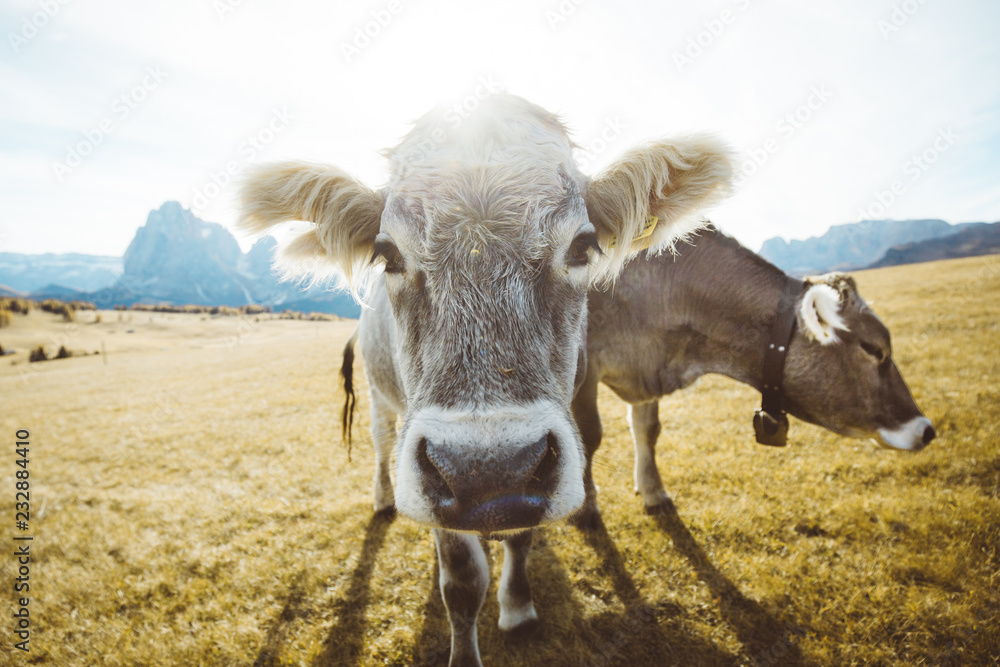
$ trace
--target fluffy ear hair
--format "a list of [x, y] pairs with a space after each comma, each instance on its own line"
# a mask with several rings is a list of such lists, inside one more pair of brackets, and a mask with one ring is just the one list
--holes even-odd
[[250, 171], [244, 181], [241, 192], [241, 215], [237, 226], [247, 233], [262, 233], [283, 222], [299, 220], [313, 223], [315, 227], [294, 239], [290, 244], [279, 251], [278, 264], [289, 274], [322, 276], [337, 269], [353, 290], [356, 276], [363, 272], [371, 257], [374, 241], [379, 229], [384, 201], [380, 195], [341, 170], [330, 166], [304, 162], [285, 162], [258, 166]]
[[843, 305], [858, 293], [856, 282], [850, 275], [843, 273], [836, 272], [829, 273], [814, 279], [815, 282], [822, 282], [834, 288], [839, 294]]
[[729, 149], [716, 138], [706, 135], [696, 135], [677, 140], [654, 142], [632, 149], [590, 182], [587, 197], [588, 214], [598, 233], [605, 256], [605, 272], [613, 277], [631, 256], [646, 248], [661, 250], [672, 246], [675, 240], [696, 230], [705, 224], [703, 220], [692, 217], [694, 213], [715, 203], [728, 194], [733, 170]]
[[[838, 330], [847, 331], [847, 326], [840, 312], [842, 305], [841, 295], [837, 289], [823, 282], [813, 284], [806, 291], [801, 300], [799, 310], [799, 322], [806, 335], [824, 345], [832, 344], [839, 341], [836, 333]], [[806, 282], [814, 282], [808, 278]]]

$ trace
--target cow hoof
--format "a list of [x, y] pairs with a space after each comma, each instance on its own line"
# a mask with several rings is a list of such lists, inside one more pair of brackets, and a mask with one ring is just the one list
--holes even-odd
[[531, 639], [537, 635], [540, 628], [540, 622], [536, 616], [532, 618], [527, 618], [514, 627], [508, 629], [500, 628], [503, 632], [503, 637], [507, 642], [516, 643]]
[[396, 509], [394, 503], [389, 505], [381, 508], [375, 507], [374, 515], [379, 518], [390, 519], [394, 518], [396, 515]]
[[651, 515], [674, 511], [676, 508], [671, 498], [665, 494], [654, 504], [644, 504], [644, 507], [646, 514]]
[[567, 520], [576, 528], [582, 531], [591, 532], [599, 529], [603, 524], [599, 509], [595, 506], [586, 505]]

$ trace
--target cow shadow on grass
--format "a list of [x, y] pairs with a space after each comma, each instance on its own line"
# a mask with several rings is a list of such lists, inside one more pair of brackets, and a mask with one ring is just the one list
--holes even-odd
[[758, 602], [747, 597], [718, 570], [683, 522], [671, 502], [648, 512], [661, 530], [670, 537], [676, 550], [687, 559], [694, 569], [697, 577], [708, 587], [724, 619], [733, 630], [753, 664], [779, 664], [793, 667], [806, 664], [793, 636], [802, 634], [803, 630], [788, 624], [781, 623]]
[[[600, 526], [585, 537], [589, 547], [597, 553], [600, 563], [595, 574], [596, 585], [580, 576], [575, 583], [550, 543], [546, 531], [536, 529], [528, 566], [533, 598], [541, 621], [530, 634], [506, 634], [497, 627], [499, 608], [496, 599], [497, 577], [493, 581], [478, 620], [478, 638], [484, 663], [557, 666], [584, 665], [595, 667], [618, 665], [736, 665], [739, 660], [706, 640], [692, 635], [684, 626], [684, 609], [673, 602], [646, 602], [628, 572], [620, 554], [604, 527]], [[426, 667], [447, 666], [450, 653], [450, 630], [439, 588], [438, 570], [436, 562], [422, 616], [424, 620], [413, 648], [411, 664]], [[622, 610], [589, 613], [583, 602], [588, 597], [601, 599], [600, 607], [612, 606]], [[494, 546], [489, 551], [492, 571], [492, 558], [502, 558], [502, 550]]]
[[590, 629], [598, 638], [594, 643], [595, 665], [634, 665], [645, 664], [668, 665], [739, 665], [738, 659], [704, 638], [693, 635], [685, 622], [686, 610], [674, 601], [646, 602], [631, 576], [617, 546], [609, 534], [602, 520], [598, 518], [597, 524], [581, 532], [584, 541], [600, 559], [599, 573], [612, 584], [614, 596], [626, 607], [626, 612], [617, 619], [609, 614], [603, 614], [591, 620]]
[[305, 593], [303, 589], [304, 571], [299, 571], [292, 583], [285, 605], [268, 632], [261, 649], [253, 663], [253, 667], [269, 667], [280, 664], [280, 655], [282, 647], [293, 623], [298, 619], [308, 617], [310, 613], [308, 607], [305, 603]]
[[322, 650], [312, 664], [317, 667], [328, 667], [357, 664], [363, 643], [366, 619], [365, 615], [370, 599], [372, 574], [378, 553], [382, 548], [390, 527], [395, 519], [395, 512], [374, 514], [366, 525], [364, 539], [358, 562], [351, 576], [347, 590], [334, 605], [332, 611], [335, 620], [324, 642]]
[[[447, 665], [450, 654], [450, 629], [447, 620], [447, 616], [440, 590], [439, 566], [436, 551], [431, 576], [431, 583], [422, 614], [423, 624], [417, 635], [413, 649], [412, 664], [420, 666], [426, 666]], [[480, 618], [480, 627], [482, 622]]]

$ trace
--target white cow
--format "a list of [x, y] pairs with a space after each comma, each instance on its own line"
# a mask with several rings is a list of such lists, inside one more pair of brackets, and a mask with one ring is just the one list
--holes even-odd
[[[361, 345], [371, 390], [371, 421], [382, 485], [376, 509], [394, 506], [403, 514], [434, 528], [441, 570], [441, 588], [452, 629], [451, 665], [480, 664], [475, 621], [488, 587], [489, 574], [480, 536], [504, 540], [507, 557], [500, 586], [501, 628], [511, 631], [535, 620], [523, 559], [510, 557], [530, 542], [530, 528], [572, 515], [584, 502], [584, 449], [571, 412], [573, 393], [583, 378], [588, 290], [595, 283], [612, 281], [632, 255], [646, 247], [661, 248], [703, 224], [691, 215], [725, 194], [732, 171], [727, 152], [715, 139], [702, 136], [650, 143], [630, 151], [593, 180], [578, 171], [566, 131], [554, 115], [520, 98], [499, 94], [485, 100], [474, 114], [458, 123], [441, 108], [421, 118], [399, 146], [389, 152], [391, 178], [385, 189], [375, 192], [337, 168], [298, 162], [261, 167], [252, 174], [243, 191], [243, 229], [259, 233], [288, 220], [306, 220], [316, 225], [284, 249], [280, 259], [294, 270], [338, 270], [352, 288], [370, 296], [361, 324]], [[388, 479], [391, 449], [396, 448], [396, 493]]]

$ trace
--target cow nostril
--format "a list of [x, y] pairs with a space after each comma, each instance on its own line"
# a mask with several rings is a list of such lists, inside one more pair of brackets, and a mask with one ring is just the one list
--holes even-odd
[[[454, 500], [455, 495], [443, 473], [448, 473], [448, 470], [441, 470], [438, 463], [431, 459], [428, 453], [428, 441], [422, 437], [417, 444], [416, 453], [416, 461], [421, 474], [425, 493], [442, 501]], [[446, 465], [442, 461], [439, 465]]]
[[936, 437], [936, 433], [932, 425], [928, 425], [925, 429], [923, 433], [923, 440], [924, 446], [928, 444]]
[[545, 437], [545, 441], [546, 449], [541, 459], [535, 468], [528, 483], [528, 487], [533, 491], [543, 491], [554, 487], [558, 464], [558, 449], [557, 440], [554, 434], [550, 432]]

